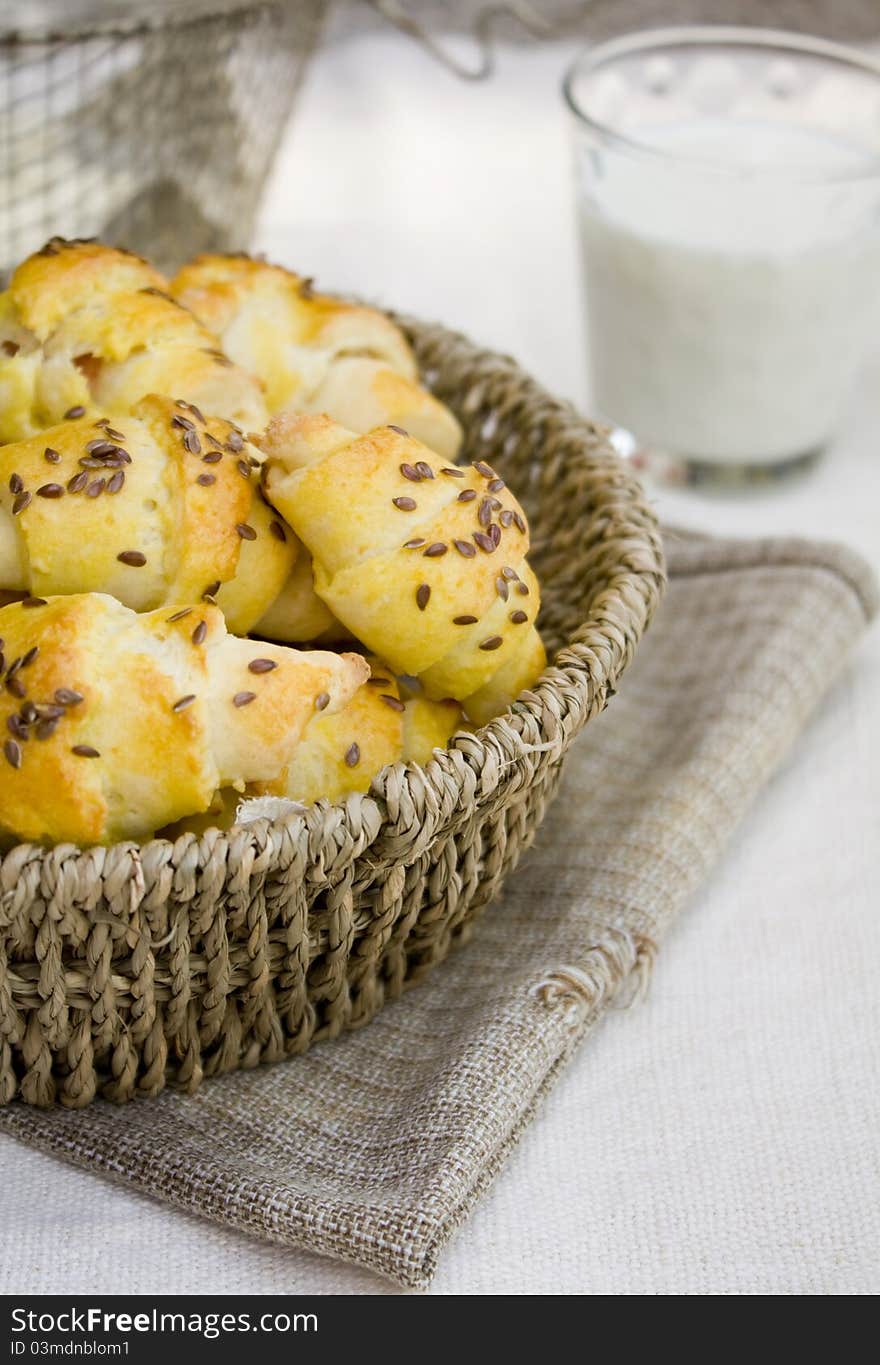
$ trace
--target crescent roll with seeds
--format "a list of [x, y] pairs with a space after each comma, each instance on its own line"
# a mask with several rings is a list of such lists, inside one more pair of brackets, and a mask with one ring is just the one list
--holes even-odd
[[488, 464], [448, 467], [411, 436], [391, 426], [358, 437], [324, 415], [275, 418], [260, 444], [268, 457], [262, 471], [268, 500], [284, 515], [312, 555], [316, 591], [336, 617], [371, 650], [388, 661], [396, 673], [417, 676], [428, 698], [457, 698], [468, 712], [471, 696], [484, 715], [488, 698], [501, 711], [543, 670], [546, 657], [534, 624], [540, 601], [538, 582], [526, 559], [529, 543], [528, 526], [521, 506]]
[[405, 699], [391, 670], [379, 661], [370, 660], [371, 675], [345, 707], [333, 713], [325, 709], [312, 723], [284, 775], [274, 783], [259, 784], [248, 792], [252, 795], [282, 795], [307, 805], [322, 798], [335, 802], [354, 792], [367, 792], [373, 777], [387, 765], [400, 760], [427, 763], [435, 747], [445, 747], [453, 733], [465, 725], [460, 705], [452, 700], [434, 701], [421, 697]]
[[183, 268], [171, 283], [171, 291], [215, 336], [228, 356], [263, 381], [268, 407], [273, 415], [291, 412], [325, 412], [358, 433], [392, 421], [406, 428], [445, 459], [453, 461], [461, 443], [461, 429], [452, 413], [419, 384], [415, 358], [402, 332], [382, 312], [315, 293], [310, 281], [284, 268], [242, 256], [202, 255]]
[[108, 595], [88, 594], [46, 599], [32, 598], [0, 609], [0, 635], [2, 639], [0, 836], [43, 842], [104, 843], [149, 837], [155, 829], [208, 809], [218, 789], [275, 779], [288, 765], [316, 717], [345, 706], [368, 675], [368, 665], [359, 655], [300, 651], [228, 636], [220, 610], [209, 605], [199, 611], [203, 630], [193, 631], [190, 613], [165, 609], [138, 616]]
[[262, 429], [268, 417], [259, 381], [233, 363], [218, 347], [216, 337], [167, 292], [167, 280], [141, 257], [97, 243], [54, 238], [14, 270], [7, 290], [0, 295], [0, 441], [17, 441], [86, 410], [127, 412], [147, 393], [171, 393], [249, 429]]
[[[293, 533], [264, 501], [255, 469], [261, 456], [228, 421], [204, 417], [193, 404], [152, 395], [139, 402], [128, 416], [71, 419], [27, 440], [0, 447], [0, 589], [41, 595], [97, 591], [109, 593], [139, 612], [174, 603], [198, 603], [206, 593], [220, 604], [232, 632], [248, 633], [278, 596], [291, 574], [299, 548]], [[309, 603], [291, 603], [290, 616]]]

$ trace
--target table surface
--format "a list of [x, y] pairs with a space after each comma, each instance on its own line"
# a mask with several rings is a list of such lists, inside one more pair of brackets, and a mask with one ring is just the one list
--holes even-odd
[[[872, 632], [793, 754], [745, 820], [713, 875], [663, 946], [647, 1004], [610, 1016], [572, 1062], [509, 1163], [441, 1260], [433, 1293], [877, 1292], [880, 1257], [880, 1186], [876, 1142], [880, 1125], [876, 969], [880, 947], [877, 852], [880, 812], [880, 631]], [[272, 181], [256, 245], [322, 282], [448, 323], [517, 358], [550, 388], [589, 408], [572, 211], [566, 121], [557, 88], [573, 47], [502, 48], [496, 75], [488, 84], [462, 85], [400, 37], [368, 32], [324, 47], [312, 66]], [[247, 1239], [167, 1208], [1, 1138], [4, 1215], [0, 1223], [0, 1290], [4, 1292], [397, 1292], [367, 1272]], [[656, 503], [662, 518], [720, 533], [749, 535], [781, 532], [840, 539], [860, 549], [880, 570], [880, 353], [872, 362], [836, 446], [811, 474], [793, 486], [733, 499], [659, 489]]]

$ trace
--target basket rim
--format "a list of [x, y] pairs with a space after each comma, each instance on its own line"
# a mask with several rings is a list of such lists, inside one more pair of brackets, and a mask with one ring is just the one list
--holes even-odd
[[[541, 750], [522, 739], [523, 729], [536, 729], [546, 739], [541, 720], [544, 709], [557, 696], [557, 682], [562, 676], [582, 701], [582, 717], [572, 726], [565, 743], [553, 745], [562, 755], [587, 721], [591, 701], [602, 710], [651, 619], [666, 582], [664, 555], [657, 520], [634, 473], [609, 443], [607, 430], [577, 412], [570, 402], [553, 396], [512, 358], [476, 344], [462, 334], [447, 327], [387, 310], [413, 343], [455, 345], [478, 366], [507, 374], [530, 402], [552, 418], [581, 446], [580, 457], [586, 467], [605, 461], [614, 472], [615, 493], [633, 508], [626, 563], [621, 553], [618, 572], [611, 575], [574, 635], [561, 647], [533, 687], [520, 694], [511, 708], [475, 730], [455, 732], [446, 750], [436, 750], [426, 765], [400, 761], [385, 766], [374, 776], [367, 792], [353, 793], [334, 803], [324, 798], [308, 806], [273, 817], [261, 816], [221, 829], [212, 826], [199, 835], [188, 831], [173, 839], [157, 836], [142, 842], [130, 840], [107, 845], [16, 843], [0, 853], [0, 874], [11, 860], [18, 869], [37, 860], [57, 866], [59, 862], [84, 858], [103, 864], [113, 853], [140, 864], [155, 859], [163, 863], [172, 849], [175, 866], [194, 848], [225, 843], [232, 862], [243, 840], [265, 847], [276, 839], [290, 840], [300, 830], [325, 839], [344, 823], [353, 833], [354, 857], [374, 841], [388, 819], [386, 787], [393, 781], [404, 787], [412, 780], [443, 779], [446, 810], [455, 809], [474, 795], [465, 791], [466, 769], [478, 777], [486, 765], [496, 766], [500, 754], [510, 747], [510, 733], [517, 733], [524, 752]], [[626, 649], [598, 651], [578, 641], [583, 634], [608, 635], [603, 624], [617, 607], [627, 619]], [[406, 865], [432, 841], [432, 828], [401, 861]]]

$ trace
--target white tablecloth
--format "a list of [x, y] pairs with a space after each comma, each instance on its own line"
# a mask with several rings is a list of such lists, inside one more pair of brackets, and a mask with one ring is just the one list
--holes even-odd
[[[877, 1292], [880, 1257], [880, 1073], [876, 1019], [880, 926], [877, 864], [880, 817], [880, 632], [875, 631], [785, 767], [743, 824], [721, 865], [662, 949], [647, 1004], [613, 1016], [577, 1055], [503, 1173], [442, 1260], [433, 1293]], [[571, 206], [566, 122], [557, 87], [572, 47], [504, 50], [491, 84], [463, 86], [394, 35], [366, 34], [323, 50], [312, 69], [266, 203], [258, 246], [331, 285], [445, 321], [517, 357], [553, 390], [588, 403]], [[2, 1138], [0, 1142], [0, 1292], [396, 1292], [368, 1273], [245, 1239], [148, 1201]], [[880, 354], [837, 443], [820, 468], [794, 487], [728, 500], [660, 490], [656, 501], [663, 518], [732, 534], [791, 532], [848, 540], [880, 567]]]

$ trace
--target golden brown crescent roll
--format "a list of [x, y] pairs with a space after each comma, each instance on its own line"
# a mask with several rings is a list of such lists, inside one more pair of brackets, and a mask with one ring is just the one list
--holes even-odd
[[4, 684], [0, 692], [0, 724], [3, 729], [0, 789], [0, 834], [25, 840], [87, 844], [148, 837], [156, 828], [207, 809], [219, 788], [275, 778], [286, 767], [315, 717], [345, 705], [368, 675], [368, 664], [357, 655], [298, 651], [228, 636], [220, 610], [210, 606], [157, 611], [139, 616], [107, 595], [87, 594], [46, 599], [34, 598], [0, 609]]
[[292, 533], [263, 499], [255, 469], [261, 456], [229, 422], [208, 418], [187, 402], [151, 395], [137, 403], [129, 416], [92, 420], [90, 415], [60, 423], [27, 440], [0, 447], [0, 589], [47, 595], [96, 591], [109, 593], [139, 612], [171, 603], [198, 603], [207, 592], [217, 599], [233, 632], [243, 634], [250, 630], [282, 591], [299, 549]]
[[261, 429], [268, 416], [259, 382], [227, 358], [218, 348], [216, 337], [167, 292], [167, 280], [141, 257], [96, 243], [55, 239], [18, 266], [0, 300], [0, 441], [18, 441], [62, 420], [67, 412], [94, 406], [100, 411], [128, 412], [146, 393], [171, 393], [249, 429]]
[[540, 598], [537, 580], [526, 559], [530, 534], [521, 506], [494, 471], [483, 461], [469, 467], [448, 467], [415, 439], [389, 426], [359, 437], [322, 415], [275, 418], [261, 442], [267, 457], [263, 472], [268, 500], [284, 515], [312, 554], [316, 592], [353, 635], [400, 673], [418, 676], [429, 698], [454, 697], [464, 704], [500, 674], [492, 703], [502, 709], [517, 693], [506, 693], [502, 679], [511, 677], [518, 691], [538, 677], [545, 656], [534, 626]]
[[314, 293], [311, 282], [281, 267], [241, 256], [202, 255], [183, 268], [171, 283], [171, 292], [209, 328], [231, 358], [263, 381], [271, 414], [299, 411], [326, 412], [350, 429], [361, 432], [389, 422], [402, 425], [449, 461], [455, 458], [461, 439], [461, 429], [452, 413], [419, 384], [415, 359], [401, 331], [382, 312]]
[[326, 711], [312, 721], [287, 770], [276, 782], [255, 785], [248, 792], [253, 795], [283, 795], [307, 805], [322, 798], [336, 802], [351, 793], [367, 791], [374, 776], [386, 765], [400, 760], [427, 763], [435, 747], [445, 747], [451, 735], [465, 723], [460, 706], [452, 700], [436, 701], [418, 695], [404, 699], [397, 681], [388, 666], [371, 658], [371, 675], [345, 707], [332, 714]]

